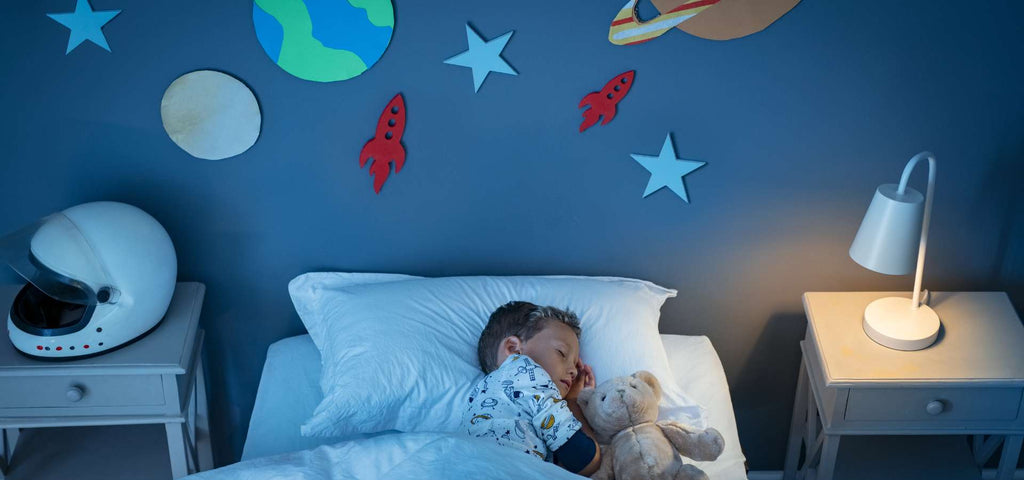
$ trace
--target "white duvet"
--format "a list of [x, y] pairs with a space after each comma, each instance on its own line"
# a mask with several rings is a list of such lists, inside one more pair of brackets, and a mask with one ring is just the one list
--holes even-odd
[[[555, 466], [524, 455], [525, 459], [492, 444], [466, 437], [427, 433], [385, 433], [357, 439], [306, 437], [299, 436], [299, 425], [306, 420], [323, 397], [318, 386], [320, 360], [316, 348], [308, 335], [282, 340], [270, 348], [250, 424], [241, 463], [189, 477], [196, 479], [386, 479], [423, 478], [465, 480], [481, 478], [558, 478], [582, 479]], [[746, 480], [744, 462], [725, 374], [709, 338], [701, 336], [661, 335], [679, 385], [686, 385], [695, 400], [708, 408], [707, 424], [719, 430], [726, 439], [726, 447], [721, 457], [713, 462], [694, 462], [714, 480]]]
[[186, 477], [191, 480], [228, 480], [349, 479], [360, 480], [383, 479], [506, 479], [513, 480], [536, 479], [579, 479], [584, 478], [568, 472], [555, 465], [495, 444], [458, 434], [430, 433], [392, 433], [369, 438], [358, 439], [296, 452], [249, 460]]

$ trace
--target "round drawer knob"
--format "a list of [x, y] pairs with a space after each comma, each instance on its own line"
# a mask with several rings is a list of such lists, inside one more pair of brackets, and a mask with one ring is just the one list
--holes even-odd
[[926, 406], [926, 412], [931, 415], [938, 415], [944, 411], [944, 406], [943, 402], [938, 400], [930, 401]]
[[67, 390], [66, 395], [67, 399], [72, 402], [77, 402], [81, 400], [84, 396], [84, 391], [81, 387], [77, 386], [73, 386]]

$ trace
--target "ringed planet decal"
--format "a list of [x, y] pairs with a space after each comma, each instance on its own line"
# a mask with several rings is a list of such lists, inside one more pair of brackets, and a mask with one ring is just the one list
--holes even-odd
[[[743, 37], [762, 31], [796, 6], [801, 0], [721, 0], [714, 8], [710, 8], [680, 24], [676, 28], [694, 36], [710, 40], [728, 40]], [[682, 0], [651, 0], [657, 10], [663, 13], [671, 11], [682, 3]]]
[[608, 37], [610, 42], [617, 45], [631, 45], [645, 42], [654, 39], [722, 0], [687, 0], [677, 7], [646, 22], [640, 22], [637, 13], [637, 0], [629, 0], [620, 10], [612, 21]]
[[648, 41], [660, 36], [672, 28], [677, 28], [692, 35], [709, 40], [728, 40], [753, 34], [764, 29], [793, 8], [801, 0], [651, 0], [661, 15], [645, 22], [639, 19], [637, 13], [637, 0], [629, 0], [620, 10], [612, 22], [609, 31], [609, 42], [618, 45], [632, 45]]

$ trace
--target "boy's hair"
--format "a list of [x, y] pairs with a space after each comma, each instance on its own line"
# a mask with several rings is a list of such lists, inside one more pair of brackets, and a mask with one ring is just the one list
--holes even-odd
[[555, 321], [560, 322], [570, 327], [578, 338], [581, 332], [577, 315], [571, 311], [548, 306], [538, 306], [529, 302], [521, 301], [512, 301], [496, 309], [490, 316], [488, 322], [481, 335], [478, 344], [478, 357], [481, 367], [486, 374], [498, 369], [497, 356], [502, 340], [510, 336], [517, 336], [522, 342], [526, 342], [545, 327], [548, 322]]

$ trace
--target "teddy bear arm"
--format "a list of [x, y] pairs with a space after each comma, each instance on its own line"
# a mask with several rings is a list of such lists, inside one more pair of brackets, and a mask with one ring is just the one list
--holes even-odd
[[590, 478], [594, 480], [614, 480], [613, 460], [612, 462], [613, 454], [611, 445], [599, 445], [601, 456], [600, 466], [597, 471], [591, 474]]
[[718, 458], [724, 449], [724, 439], [716, 429], [712, 428], [698, 430], [674, 421], [664, 421], [656, 423], [665, 436], [682, 455], [698, 461], [712, 461]]

